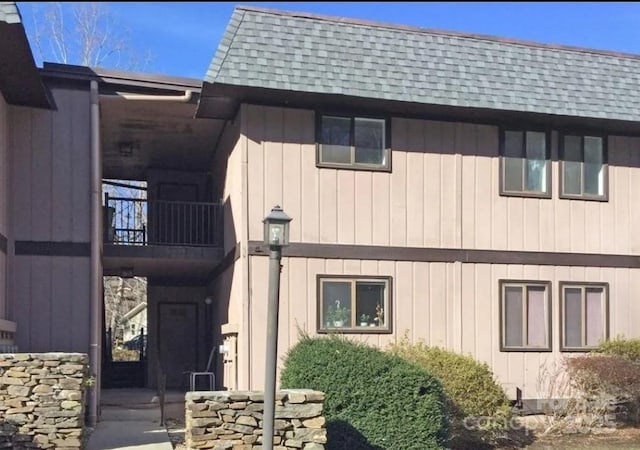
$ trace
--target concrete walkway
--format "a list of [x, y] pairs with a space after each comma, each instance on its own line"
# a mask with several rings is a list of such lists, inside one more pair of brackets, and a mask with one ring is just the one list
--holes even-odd
[[[103, 391], [101, 397], [101, 419], [89, 439], [87, 450], [118, 450], [122, 449], [149, 450], [172, 450], [173, 446], [170, 442], [166, 427], [160, 425], [160, 408], [154, 391], [143, 389], [115, 389]], [[171, 393], [170, 396], [183, 398], [184, 394], [180, 393]]]

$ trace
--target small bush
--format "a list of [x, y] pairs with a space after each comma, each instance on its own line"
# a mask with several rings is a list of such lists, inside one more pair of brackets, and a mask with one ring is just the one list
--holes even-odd
[[595, 396], [603, 394], [615, 396], [625, 396], [640, 397], [640, 365], [630, 360], [620, 356], [610, 355], [591, 354], [567, 359], [566, 364], [573, 386], [587, 395]]
[[620, 405], [625, 405], [622, 421], [626, 422], [637, 423], [640, 406], [640, 364], [621, 356], [600, 354], [590, 354], [566, 359], [566, 366], [573, 387], [579, 391], [586, 401], [581, 408], [582, 412], [604, 415], [613, 410], [620, 410]]
[[446, 394], [450, 401], [454, 416], [461, 418], [472, 416], [488, 416], [492, 417], [508, 415], [510, 410], [510, 402], [501, 386], [495, 381], [493, 373], [487, 364], [479, 362], [468, 356], [463, 355], [437, 347], [430, 347], [421, 342], [412, 344], [405, 338], [396, 343], [390, 345], [389, 351], [417, 364], [429, 371], [442, 382]]
[[614, 339], [601, 343], [595, 352], [610, 355], [616, 355], [628, 360], [635, 362], [640, 363], [640, 339], [626, 339], [621, 336], [619, 336]]
[[323, 338], [311, 338], [305, 336], [288, 352], [281, 376], [282, 388], [309, 388], [325, 392], [326, 396], [324, 413], [327, 420], [329, 450], [374, 449], [440, 449], [447, 443], [448, 429], [444, 407], [444, 395], [440, 383], [425, 370], [398, 357], [365, 345], [334, 336]]

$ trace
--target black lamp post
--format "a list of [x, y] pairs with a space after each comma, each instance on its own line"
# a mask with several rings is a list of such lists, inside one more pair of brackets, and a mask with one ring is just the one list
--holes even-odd
[[265, 371], [264, 405], [263, 424], [263, 450], [273, 450], [276, 375], [277, 359], [277, 348], [278, 326], [281, 249], [289, 244], [289, 223], [292, 219], [278, 206], [275, 206], [264, 220], [264, 243], [270, 247], [269, 260], [269, 272], [267, 332], [267, 341]]

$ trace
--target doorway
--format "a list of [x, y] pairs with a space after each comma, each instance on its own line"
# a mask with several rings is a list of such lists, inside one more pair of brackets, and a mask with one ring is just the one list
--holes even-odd
[[186, 384], [186, 372], [196, 370], [198, 358], [198, 323], [197, 304], [193, 302], [159, 302], [158, 307], [158, 350], [160, 361], [166, 374], [166, 388], [184, 388]]

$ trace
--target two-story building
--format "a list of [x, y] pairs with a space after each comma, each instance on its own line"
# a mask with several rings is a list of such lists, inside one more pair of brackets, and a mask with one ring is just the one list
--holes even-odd
[[237, 330], [237, 366], [224, 379], [227, 386], [259, 389], [263, 383], [268, 261], [262, 242], [262, 217], [277, 203], [291, 216], [291, 244], [283, 254], [279, 347], [282, 356], [297, 339], [299, 328], [311, 334], [337, 332], [383, 347], [403, 335], [470, 355], [489, 364], [512, 399], [520, 388], [525, 399], [541, 397], [541, 375], [572, 352], [586, 352], [611, 335], [639, 336], [640, 238], [634, 232], [640, 225], [633, 198], [640, 187], [640, 98], [636, 92], [640, 62], [638, 56], [280, 11], [238, 8], [234, 13], [206, 77], [197, 115], [228, 120], [216, 152], [218, 168], [227, 170], [217, 191], [232, 207], [225, 215], [225, 252], [235, 249], [237, 260], [212, 283], [217, 298], [228, 299], [214, 315], [223, 332]]
[[[0, 57], [0, 127], [0, 344], [17, 345], [20, 351], [88, 351], [100, 387], [103, 329], [103, 275], [147, 276], [148, 336], [147, 384], [154, 387], [158, 365], [166, 371], [168, 387], [183, 387], [185, 371], [204, 367], [212, 348], [225, 344], [214, 365], [218, 388], [261, 389], [263, 384], [268, 260], [262, 241], [262, 218], [278, 203], [291, 217], [291, 245], [284, 250], [281, 286], [279, 352], [282, 357], [303, 331], [311, 334], [342, 333], [381, 347], [403, 336], [467, 353], [489, 364], [511, 397], [521, 388], [524, 398], [540, 398], [539, 377], [544, 368], [575, 352], [587, 351], [609, 336], [640, 336], [636, 323], [640, 318], [640, 239], [633, 232], [640, 224], [632, 199], [640, 184], [639, 56], [245, 7], [235, 10], [204, 81], [55, 64], [36, 69], [15, 3], [0, 3]], [[102, 181], [129, 180], [146, 183], [145, 197], [117, 198], [102, 195]], [[91, 417], [97, 416], [97, 398], [92, 398]]]

